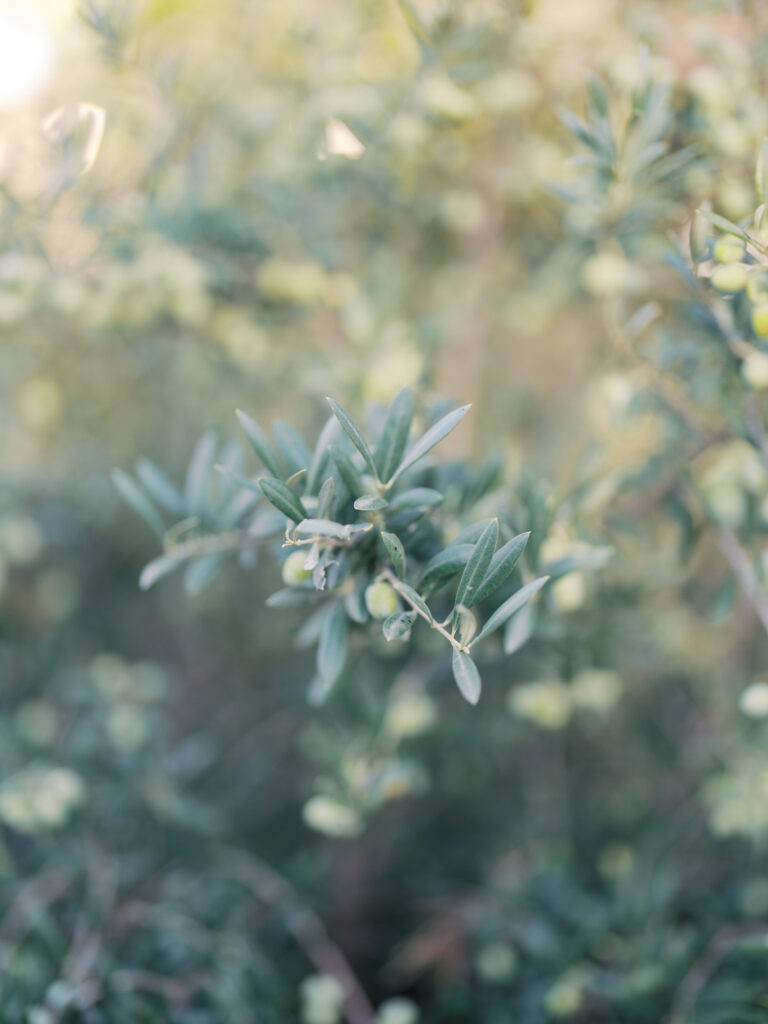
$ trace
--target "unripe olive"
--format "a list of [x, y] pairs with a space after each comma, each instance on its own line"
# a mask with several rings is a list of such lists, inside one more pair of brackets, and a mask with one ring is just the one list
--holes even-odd
[[384, 581], [379, 581], [368, 586], [365, 592], [365, 604], [372, 617], [379, 619], [384, 619], [395, 613], [398, 608], [397, 596], [392, 586]]
[[751, 321], [752, 327], [756, 335], [760, 337], [768, 337], [768, 303], [761, 303], [754, 306], [751, 313]]
[[717, 290], [725, 292], [737, 292], [742, 290], [747, 284], [747, 272], [744, 266], [738, 263], [728, 263], [717, 266], [713, 271], [711, 277], [711, 283]]
[[747, 355], [742, 364], [741, 371], [744, 381], [751, 387], [757, 390], [762, 390], [768, 388], [768, 354], [755, 350]]
[[733, 235], [722, 235], [716, 242], [714, 246], [714, 257], [719, 263], [724, 264], [736, 262], [740, 262], [743, 258], [745, 254], [745, 245], [742, 240]]
[[282, 576], [285, 583], [290, 586], [300, 585], [310, 579], [312, 575], [312, 571], [305, 568], [306, 554], [301, 551], [295, 551], [289, 555], [283, 564], [282, 569]]

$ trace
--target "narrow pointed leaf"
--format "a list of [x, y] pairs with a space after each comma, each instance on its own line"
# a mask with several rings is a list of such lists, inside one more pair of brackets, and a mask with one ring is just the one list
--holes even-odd
[[165, 525], [160, 514], [152, 503], [131, 477], [122, 470], [117, 469], [112, 472], [112, 479], [115, 486], [123, 498], [146, 523], [158, 537], [162, 538], [165, 532]]
[[468, 645], [476, 634], [478, 626], [477, 618], [472, 610], [463, 605], [459, 605], [456, 609], [456, 618], [458, 623], [457, 630], [457, 636], [460, 642], [464, 645]]
[[304, 537], [321, 536], [338, 539], [346, 539], [348, 535], [346, 526], [327, 519], [312, 518], [310, 519], [305, 519], [296, 526], [296, 533]]
[[482, 685], [480, 675], [476, 666], [470, 655], [455, 648], [454, 647], [452, 659], [452, 668], [455, 681], [462, 696], [472, 705], [476, 705], [480, 696]]
[[539, 591], [550, 578], [544, 575], [525, 585], [500, 606], [491, 616], [473, 642], [473, 644], [485, 638], [503, 625]]
[[252, 448], [272, 475], [279, 478], [283, 475], [281, 464], [272, 444], [265, 433], [253, 419], [241, 410], [237, 410], [236, 415], [250, 443]]
[[329, 447], [338, 434], [339, 423], [332, 415], [326, 422], [320, 434], [313, 454], [306, 481], [306, 493], [311, 495], [315, 494], [320, 485], [321, 481], [329, 456]]
[[342, 602], [337, 602], [325, 620], [319, 638], [317, 654], [317, 668], [318, 674], [327, 685], [333, 685], [342, 673], [346, 659], [347, 649], [348, 620]]
[[139, 479], [151, 496], [171, 515], [179, 517], [183, 516], [185, 512], [185, 504], [181, 493], [162, 470], [147, 458], [140, 458], [136, 465], [136, 472]]
[[354, 508], [359, 511], [376, 511], [387, 507], [388, 503], [383, 497], [375, 495], [364, 495], [354, 501]]
[[381, 536], [383, 542], [392, 561], [397, 575], [402, 579], [405, 574], [406, 557], [403, 545], [399, 537], [393, 533], [382, 531]]
[[460, 544], [450, 546], [437, 554], [426, 565], [421, 581], [422, 586], [428, 585], [447, 580], [464, 569], [474, 549], [474, 544]]
[[217, 554], [197, 558], [187, 566], [184, 576], [184, 587], [187, 593], [192, 596], [199, 594], [216, 573], [223, 561], [222, 555]]
[[421, 487], [407, 490], [396, 496], [390, 503], [390, 509], [392, 513], [405, 509], [428, 507], [436, 505], [442, 502], [444, 498], [443, 494], [433, 489]]
[[271, 477], [261, 477], [258, 481], [259, 486], [267, 499], [272, 505], [289, 518], [299, 523], [307, 518], [305, 509], [299, 497], [281, 480]]
[[494, 591], [508, 578], [518, 561], [524, 549], [530, 534], [526, 532], [513, 538], [505, 544], [494, 554], [487, 572], [479, 586], [475, 595], [474, 604], [487, 597]]
[[403, 388], [396, 396], [390, 407], [381, 436], [375, 452], [375, 459], [379, 479], [386, 481], [391, 477], [402, 459], [406, 447], [412, 421], [414, 408], [413, 396], [409, 388]]
[[463, 604], [468, 608], [473, 606], [476, 602], [478, 589], [488, 570], [495, 550], [498, 537], [498, 520], [492, 520], [485, 529], [478, 540], [472, 553], [466, 565], [458, 586], [455, 601], [456, 606]]
[[212, 433], [206, 433], [201, 438], [196, 447], [188, 468], [185, 481], [185, 495], [189, 511], [195, 515], [204, 516], [207, 511], [207, 489], [213, 467], [217, 445], [216, 436]]
[[342, 480], [353, 497], [363, 494], [365, 489], [360, 473], [348, 455], [345, 451], [335, 446], [331, 446], [330, 450], [330, 454]]
[[168, 554], [155, 559], [147, 564], [143, 569], [139, 578], [139, 586], [141, 590], [147, 590], [153, 586], [158, 581], [168, 575], [185, 562], [184, 558]]
[[395, 613], [387, 618], [383, 624], [383, 631], [385, 638], [389, 641], [396, 639], [402, 639], [409, 631], [412, 627], [417, 617], [417, 613], [414, 611]]
[[454, 429], [471, 407], [470, 405], [465, 405], [449, 413], [443, 417], [426, 432], [413, 446], [407, 453], [390, 479], [389, 483], [393, 482], [404, 472], [412, 466], [440, 442]]
[[743, 229], [729, 220], [719, 215], [703, 209], [699, 209], [698, 213], [716, 227], [728, 233], [736, 236], [746, 243], [750, 241], [749, 237]]
[[281, 421], [276, 421], [273, 425], [272, 430], [275, 441], [290, 474], [294, 474], [301, 470], [307, 470], [311, 464], [312, 458], [310, 451], [301, 435], [291, 426]]
[[320, 489], [317, 505], [317, 518], [332, 518], [330, 514], [333, 506], [335, 494], [335, 483], [333, 477], [328, 477]]
[[333, 412], [347, 436], [361, 455], [373, 475], [377, 478], [377, 470], [373, 456], [369, 447], [359, 428], [341, 405], [331, 398], [327, 398]]
[[509, 619], [504, 628], [504, 635], [503, 646], [505, 654], [511, 655], [521, 648], [530, 638], [535, 627], [536, 617], [534, 606], [527, 604], [517, 612]]

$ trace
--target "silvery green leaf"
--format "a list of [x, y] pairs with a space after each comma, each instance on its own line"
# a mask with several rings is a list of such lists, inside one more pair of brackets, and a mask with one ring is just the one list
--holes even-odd
[[140, 458], [136, 465], [136, 472], [139, 479], [151, 496], [171, 515], [178, 517], [184, 516], [185, 510], [185, 504], [181, 493], [162, 470], [147, 458]]
[[300, 499], [284, 482], [276, 478], [268, 477], [262, 477], [258, 479], [258, 484], [268, 501], [287, 517], [299, 523], [306, 519], [306, 511]]
[[527, 532], [514, 537], [500, 548], [493, 556], [487, 572], [476, 592], [474, 604], [489, 596], [495, 590], [509, 577], [520, 557], [531, 534]]
[[427, 507], [433, 506], [442, 502], [444, 498], [443, 494], [431, 488], [420, 487], [410, 489], [399, 494], [390, 501], [390, 511], [394, 513], [404, 509]]
[[407, 612], [397, 612], [387, 618], [383, 624], [383, 631], [385, 638], [389, 641], [396, 639], [403, 639], [412, 627], [417, 617], [416, 611], [409, 611]]
[[319, 486], [321, 478], [329, 457], [329, 447], [338, 434], [339, 421], [332, 415], [326, 422], [319, 436], [313, 455], [306, 482], [306, 494], [314, 494]]
[[478, 590], [489, 568], [498, 538], [498, 520], [492, 520], [481, 534], [465, 567], [457, 589], [455, 601], [456, 606], [463, 604], [468, 608], [476, 604]]
[[147, 524], [160, 539], [165, 535], [165, 525], [161, 516], [153, 504], [131, 477], [122, 470], [117, 469], [112, 472], [112, 479], [116, 488], [124, 499]]
[[397, 575], [402, 579], [405, 574], [406, 557], [403, 545], [399, 537], [394, 533], [382, 531], [381, 536], [383, 542], [392, 561]]
[[279, 478], [284, 474], [277, 454], [267, 436], [255, 421], [243, 411], [237, 410], [236, 415], [253, 449], [272, 475]]
[[184, 585], [186, 592], [192, 596], [199, 594], [206, 585], [213, 577], [224, 560], [220, 554], [214, 554], [197, 558], [188, 565], [184, 574]]
[[276, 421], [273, 425], [272, 431], [278, 448], [289, 473], [293, 474], [301, 470], [307, 470], [311, 464], [312, 458], [310, 451], [301, 435], [291, 426], [281, 421]]
[[464, 569], [469, 558], [474, 550], [474, 544], [459, 544], [450, 546], [437, 554], [426, 564], [421, 580], [421, 586], [431, 585], [440, 581], [445, 581]]
[[317, 668], [318, 674], [327, 685], [332, 685], [337, 681], [343, 670], [346, 659], [347, 647], [348, 619], [342, 602], [337, 601], [323, 623], [318, 643], [317, 658]]
[[483, 639], [499, 628], [532, 598], [549, 580], [549, 575], [538, 578], [524, 586], [500, 606], [490, 617], [479, 634], [474, 640], [473, 644]]
[[293, 607], [307, 604], [314, 599], [314, 591], [310, 586], [302, 587], [295, 586], [293, 587], [280, 589], [272, 594], [266, 599], [265, 603], [268, 607], [273, 608]]
[[351, 495], [355, 496], [364, 493], [365, 487], [360, 474], [358, 470], [346, 452], [336, 446], [331, 446], [330, 451], [331, 458], [335, 464], [341, 478], [348, 489]]
[[327, 398], [333, 412], [347, 436], [363, 458], [366, 464], [375, 478], [377, 477], [377, 471], [374, 459], [369, 447], [359, 428], [341, 405], [331, 398]]
[[333, 477], [328, 477], [322, 486], [318, 495], [317, 510], [317, 518], [330, 518], [330, 513], [332, 509], [335, 493], [335, 485]]
[[473, 611], [465, 606], [460, 604], [455, 608], [455, 619], [457, 623], [457, 636], [459, 640], [464, 646], [470, 643], [477, 631], [478, 625], [477, 619]]
[[397, 395], [390, 406], [381, 436], [376, 447], [375, 458], [379, 479], [386, 481], [391, 477], [401, 460], [408, 440], [414, 409], [413, 397], [409, 388], [403, 388]]
[[187, 506], [191, 513], [200, 516], [204, 516], [208, 510], [207, 497], [207, 490], [217, 448], [217, 439], [213, 433], [207, 433], [199, 440], [189, 464], [185, 481], [185, 495]]
[[454, 648], [452, 658], [452, 668], [455, 681], [462, 696], [472, 705], [477, 704], [480, 696], [482, 685], [478, 669], [469, 654]]
[[736, 236], [746, 243], [750, 243], [750, 238], [744, 230], [736, 224], [721, 216], [701, 208], [697, 212], [716, 227], [727, 233], [732, 234]]
[[457, 425], [471, 407], [471, 405], [465, 405], [449, 413], [432, 426], [409, 450], [388, 482], [392, 483], [403, 473], [417, 462], [449, 434]]
[[534, 606], [530, 604], [526, 604], [508, 620], [504, 628], [504, 637], [503, 646], [505, 654], [511, 655], [521, 648], [530, 638], [535, 628], [536, 616]]
[[158, 581], [178, 568], [186, 559], [181, 557], [168, 554], [159, 557], [148, 563], [143, 569], [139, 578], [139, 585], [142, 590], [147, 590], [151, 587]]
[[359, 511], [376, 511], [387, 507], [388, 503], [383, 497], [376, 495], [364, 495], [354, 501], [354, 508]]

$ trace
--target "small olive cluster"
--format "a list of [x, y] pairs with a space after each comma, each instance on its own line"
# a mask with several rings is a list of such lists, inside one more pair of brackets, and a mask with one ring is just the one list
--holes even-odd
[[[119, 470], [114, 477], [119, 490], [162, 539], [164, 553], [145, 567], [140, 580], [145, 588], [183, 565], [187, 585], [193, 590], [207, 581], [227, 553], [252, 554], [255, 545], [281, 541], [283, 587], [266, 600], [272, 608], [302, 607], [308, 615], [299, 635], [304, 643], [316, 645], [316, 674], [309, 691], [311, 703], [321, 703], [343, 677], [352, 637], [377, 620], [387, 641], [408, 642], [417, 623], [434, 631], [447, 643], [456, 684], [464, 698], [474, 705], [480, 697], [481, 679], [474, 657], [475, 645], [504, 627], [505, 635], [550, 577], [524, 578], [519, 565], [528, 541], [528, 532], [518, 532], [497, 517], [473, 521], [475, 509], [498, 484], [499, 464], [474, 469], [463, 461], [440, 465], [431, 459], [431, 451], [461, 422], [470, 407], [464, 406], [424, 420], [427, 429], [411, 439], [416, 414], [413, 394], [405, 387], [387, 408], [370, 418], [371, 443], [343, 406], [328, 398], [332, 412], [312, 451], [297, 432], [285, 424], [275, 424], [271, 439], [248, 414], [238, 412], [241, 426], [267, 472], [248, 478], [230, 464], [216, 466], [216, 439], [203, 437], [190, 464], [183, 493], [147, 459], [137, 464], [138, 481]], [[168, 528], [160, 510], [175, 514], [177, 522]]]

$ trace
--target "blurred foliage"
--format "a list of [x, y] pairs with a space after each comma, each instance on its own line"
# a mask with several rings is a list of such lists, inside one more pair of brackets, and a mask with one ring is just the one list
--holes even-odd
[[[766, 86], [768, 18], [751, 0], [472, 0], [324, 0], [94, 0], [9, 2], [0, 14], [0, 226], [0, 480], [0, 763], [0, 1017], [9, 1024], [335, 1024], [549, 1021], [727, 1024], [768, 1020], [768, 760], [765, 754], [768, 494], [765, 186]], [[280, 539], [241, 559], [189, 562], [184, 599], [173, 577], [140, 596], [136, 582], [157, 545], [109, 482], [166, 499], [158, 531], [167, 550], [252, 520], [254, 493], [212, 470], [216, 461], [249, 478], [234, 409], [271, 423], [301, 470], [308, 438], [319, 435], [333, 394], [375, 438], [384, 408], [403, 387], [413, 387], [423, 428], [445, 411], [434, 395], [473, 403], [472, 415], [443, 443], [418, 483], [443, 492], [441, 530], [500, 515], [515, 531], [532, 530], [522, 566], [553, 578], [506, 638], [508, 656], [483, 658], [483, 695], [474, 709], [462, 702], [435, 632], [415, 630], [410, 650], [372, 637], [321, 708], [305, 701], [313, 660], [301, 647], [302, 611], [263, 607], [280, 580]], [[48, 54], [36, 91], [19, 89]]]

